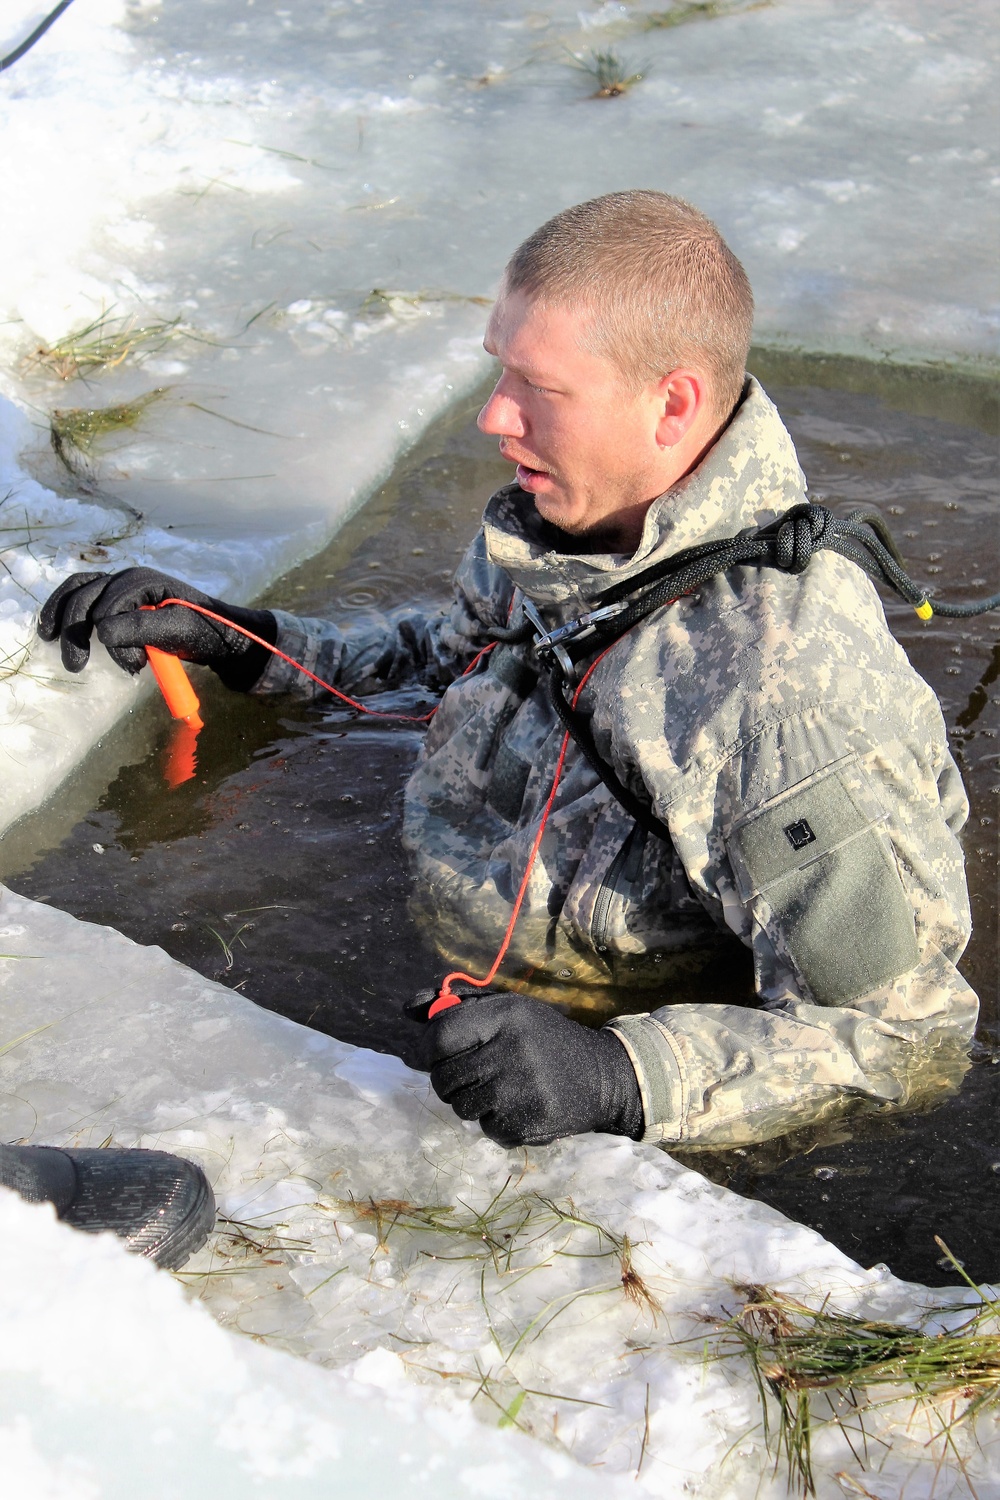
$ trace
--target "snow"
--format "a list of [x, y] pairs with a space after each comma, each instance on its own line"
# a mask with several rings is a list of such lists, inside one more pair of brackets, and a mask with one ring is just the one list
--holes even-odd
[[112, 1236], [87, 1237], [58, 1224], [49, 1206], [33, 1206], [0, 1189], [0, 1275], [17, 1296], [4, 1304], [0, 1357], [0, 1424], [5, 1492], [22, 1500], [132, 1500], [140, 1493], [154, 1500], [228, 1500], [255, 1494], [299, 1500], [384, 1494], [402, 1480], [417, 1500], [464, 1500], [469, 1494], [532, 1493], [553, 1500], [623, 1495], [622, 1487], [585, 1474], [564, 1455], [530, 1444], [523, 1436], [483, 1430], [468, 1411], [432, 1408], [408, 1384], [396, 1357], [377, 1350], [340, 1372], [327, 1372], [222, 1329], [168, 1277], [127, 1253]]
[[[973, 0], [786, 0], [659, 31], [639, 24], [662, 5], [302, 0], [285, 10], [249, 0], [161, 6], [154, 0], [77, 0], [33, 51], [0, 79], [0, 727], [0, 831], [40, 803], [147, 689], [98, 659], [76, 679], [32, 636], [35, 607], [69, 570], [149, 562], [230, 600], [251, 599], [292, 563], [317, 550], [431, 420], [484, 377], [483, 306], [517, 240], [561, 206], [616, 187], [647, 185], [686, 195], [714, 216], [752, 275], [759, 343], [996, 370], [996, 39]], [[0, 958], [0, 1138], [168, 1146], [204, 1163], [225, 1213], [254, 1227], [217, 1238], [176, 1285], [101, 1241], [85, 1241], [5, 1195], [0, 1203], [2, 1431], [10, 1491], [30, 1498], [149, 1494], [328, 1493], [331, 1473], [348, 1494], [382, 1494], [408, 1452], [407, 1484], [490, 1495], [613, 1492], [745, 1497], [785, 1493], [762, 1443], [755, 1389], [740, 1361], [701, 1361], [703, 1322], [739, 1305], [733, 1283], [764, 1283], [891, 1317], [915, 1317], [928, 1293], [852, 1263], [814, 1233], [715, 1187], [655, 1150], [597, 1136], [509, 1154], [454, 1119], [404, 1065], [300, 1029], [124, 938], [3, 892]], [[966, 1494], [958, 1462], [901, 1408], [867, 1417], [872, 1471], [862, 1472], [832, 1426], [816, 1434], [820, 1494]], [[440, 1232], [392, 1227], [342, 1205], [374, 1198], [451, 1207], [461, 1223], [503, 1189], [512, 1214], [529, 1211], [539, 1268], [516, 1283]], [[112, 367], [63, 382], [37, 352], [102, 316], [118, 327], [171, 324], [166, 336]], [[118, 403], [156, 389], [142, 420], [66, 470], [48, 445], [52, 410]], [[647, 76], [625, 98], [595, 101], [568, 56], [613, 47]], [[995, 1435], [984, 1423], [967, 1467], [981, 1500], [998, 1490]], [[0, 19], [0, 54], [21, 40], [49, 5], [9, 0]], [[624, 1234], [661, 1311], [629, 1303], [619, 1289]], [[470, 1400], [494, 1426], [504, 1409], [545, 1444], [470, 1423]], [[606, 1227], [609, 1238], [547, 1218], [546, 1199]]]
[[[311, 1478], [336, 1442], [360, 1495], [384, 1494], [376, 1469], [398, 1442], [431, 1484], [471, 1489], [469, 1464], [483, 1473], [482, 1494], [602, 1492], [610, 1485], [550, 1463], [568, 1455], [604, 1476], [630, 1476], [631, 1494], [780, 1497], [786, 1489], [763, 1442], [753, 1379], [743, 1361], [702, 1359], [711, 1322], [740, 1307], [739, 1285], [764, 1284], [853, 1312], [910, 1321], [937, 1300], [961, 1305], [963, 1292], [935, 1293], [895, 1280], [883, 1266], [864, 1271], [812, 1231], [713, 1185], [656, 1149], [607, 1136], [576, 1138], [529, 1150], [504, 1150], [459, 1120], [398, 1060], [354, 1048], [285, 1020], [119, 934], [5, 892], [0, 901], [0, 952], [0, 998], [4, 1134], [69, 1145], [124, 1144], [175, 1150], [203, 1164], [229, 1221], [178, 1277], [201, 1306], [185, 1310], [168, 1277], [125, 1261], [112, 1244], [87, 1243], [4, 1197], [0, 1235], [0, 1357], [5, 1423], [16, 1414], [21, 1449], [57, 1472], [69, 1459], [96, 1464], [103, 1494], [127, 1494], [132, 1448], [109, 1462], [103, 1438], [121, 1403], [137, 1450], [163, 1428], [192, 1433], [184, 1496], [209, 1496], [217, 1469], [200, 1461], [215, 1442], [237, 1456], [228, 1475], [285, 1476], [290, 1452]], [[881, 1497], [968, 1494], [931, 1421], [905, 1404], [865, 1412], [870, 1470], [862, 1470], [835, 1426], [819, 1424], [814, 1440], [821, 1497], [843, 1494], [833, 1476], [842, 1471]], [[978, 1444], [956, 1427], [957, 1451], [980, 1498], [999, 1494], [997, 1427], [981, 1419]], [[474, 1410], [495, 1428], [505, 1410], [541, 1440], [529, 1472], [509, 1434], [469, 1428], [469, 1406], [478, 1389]], [[498, 1245], [495, 1263], [478, 1225], [463, 1235], [400, 1227], [399, 1216], [433, 1208], [440, 1221], [469, 1225], [478, 1212]], [[656, 1308], [624, 1297], [620, 1248], [624, 1234]], [[205, 1308], [227, 1329], [254, 1336], [266, 1349], [212, 1327]], [[579, 1223], [558, 1221], [553, 1204]], [[67, 1421], [51, 1421], [53, 1400]]]

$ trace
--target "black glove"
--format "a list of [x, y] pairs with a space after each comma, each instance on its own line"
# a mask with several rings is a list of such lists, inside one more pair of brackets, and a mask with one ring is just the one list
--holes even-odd
[[463, 1119], [478, 1119], [485, 1134], [502, 1145], [543, 1144], [561, 1136], [598, 1130], [640, 1138], [645, 1127], [638, 1080], [625, 1048], [610, 1029], [593, 1030], [569, 1019], [546, 1003], [513, 994], [491, 991], [474, 995], [438, 1014], [428, 1025], [428, 1059], [433, 1090]]
[[65, 579], [42, 606], [37, 632], [45, 642], [59, 637], [63, 664], [71, 672], [80, 672], [89, 660], [91, 635], [94, 629], [116, 665], [134, 675], [146, 664], [145, 645], [152, 645], [188, 661], [212, 667], [227, 687], [247, 692], [261, 676], [269, 657], [267, 650], [239, 633], [180, 606], [146, 611], [141, 608], [171, 597], [190, 600], [246, 628], [273, 644], [277, 636], [277, 623], [271, 611], [241, 608], [212, 598], [178, 580], [149, 568], [133, 567], [115, 574], [82, 572]]

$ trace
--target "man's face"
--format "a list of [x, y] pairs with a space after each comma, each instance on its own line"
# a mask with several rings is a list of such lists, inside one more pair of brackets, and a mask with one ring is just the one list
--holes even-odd
[[584, 349], [579, 340], [588, 312], [548, 306], [514, 291], [499, 298], [490, 318], [483, 346], [501, 362], [504, 371], [477, 421], [482, 432], [498, 436], [501, 455], [517, 466], [518, 485], [533, 496], [537, 511], [545, 520], [573, 535], [617, 530], [616, 523], [660, 494], [656, 440], [657, 390], [630, 391], [613, 363]]

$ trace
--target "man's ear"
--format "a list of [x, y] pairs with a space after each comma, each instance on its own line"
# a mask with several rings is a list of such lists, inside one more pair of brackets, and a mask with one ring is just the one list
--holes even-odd
[[659, 447], [665, 449], [675, 448], [694, 426], [700, 416], [706, 411], [708, 404], [707, 383], [704, 376], [692, 369], [682, 368], [669, 373], [661, 379], [656, 388], [656, 407], [657, 415], [656, 440]]

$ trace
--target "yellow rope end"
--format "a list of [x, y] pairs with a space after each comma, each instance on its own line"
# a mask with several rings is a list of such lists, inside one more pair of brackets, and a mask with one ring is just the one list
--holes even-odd
[[933, 610], [930, 602], [925, 600], [924, 602], [918, 605], [914, 606], [916, 613], [921, 620], [928, 621], [933, 617]]

